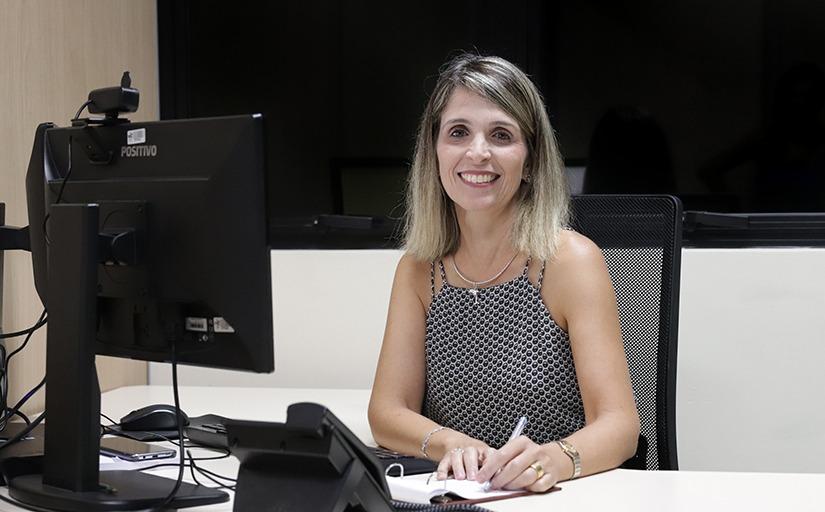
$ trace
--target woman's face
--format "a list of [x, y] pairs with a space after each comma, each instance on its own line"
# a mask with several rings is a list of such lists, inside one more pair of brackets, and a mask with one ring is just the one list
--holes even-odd
[[453, 200], [457, 207], [467, 211], [504, 210], [510, 206], [520, 186], [528, 153], [523, 135], [516, 121], [494, 103], [463, 87], [458, 87], [452, 94], [442, 114], [436, 147], [441, 182], [449, 197]]

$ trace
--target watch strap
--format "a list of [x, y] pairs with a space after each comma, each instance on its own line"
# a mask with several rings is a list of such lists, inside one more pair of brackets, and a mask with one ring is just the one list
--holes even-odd
[[574, 468], [571, 480], [580, 476], [582, 468], [581, 467], [581, 458], [578, 451], [569, 441], [562, 439], [556, 441], [563, 452], [566, 455], [570, 458], [573, 464]]

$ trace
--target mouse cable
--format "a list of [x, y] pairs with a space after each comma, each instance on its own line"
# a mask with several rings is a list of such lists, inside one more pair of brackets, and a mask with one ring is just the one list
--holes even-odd
[[[34, 333], [48, 322], [46, 309], [44, 309], [36, 323], [31, 327], [17, 333], [9, 333], [8, 337], [16, 337], [13, 335], [21, 335], [25, 334], [26, 336], [22, 344], [6, 356], [5, 355], [5, 346], [3, 349], [2, 370], [2, 374], [4, 378], [4, 382], [7, 382], [6, 378], [7, 376], [10, 363], [13, 357], [25, 349], [31, 338]], [[3, 390], [7, 393], [7, 384]]]
[[[205, 469], [198, 467], [195, 463], [190, 451], [188, 449], [186, 452], [189, 458], [191, 475], [197, 485], [213, 489], [227, 489], [234, 492], [236, 487], [237, 481], [234, 479], [223, 477]], [[206, 486], [199, 481], [195, 473], [196, 470], [203, 476], [217, 485], [217, 487]], [[227, 485], [217, 479], [218, 478], [226, 478], [226, 480], [234, 482], [230, 485]]]
[[[30, 421], [18, 411], [46, 382], [45, 376], [38, 385], [31, 390], [12, 408], [7, 410], [10, 411], [9, 417], [16, 414], [20, 415], [26, 420], [27, 426], [17, 435], [13, 436], [0, 445], [0, 449], [10, 445], [20, 440], [33, 430], [42, 420], [45, 416], [45, 411], [36, 419], [34, 421]], [[3, 426], [5, 429], [5, 422]]]
[[[30, 327], [19, 331], [7, 333], [0, 333], [0, 339], [8, 339], [30, 334], [37, 330], [47, 323], [46, 314], [45, 308], [40, 317], [36, 323]], [[20, 350], [16, 350], [11, 354], [13, 354]]]
[[100, 415], [102, 417], [111, 423], [109, 424], [111, 425], [101, 425], [101, 427], [106, 428], [108, 428], [114, 426], [120, 426], [120, 423], [115, 421], [105, 414], [101, 412]]
[[[183, 418], [180, 405], [177, 369], [177, 345], [174, 338], [171, 343], [171, 359], [173, 388], [174, 404], [176, 413], [177, 425], [179, 439], [183, 440]], [[160, 505], [152, 509], [159, 512], [163, 511], [166, 506], [173, 500], [181, 485], [185, 470], [185, 455], [183, 449], [179, 449], [179, 470], [177, 479], [174, 486], [168, 495]]]
[[0, 444], [0, 451], [7, 447], [12, 445], [18, 442], [22, 439], [26, 437], [29, 433], [45, 419], [46, 414], [47, 413], [43, 412], [28, 425], [22, 430], [4, 442]]
[[46, 375], [41, 380], [41, 381], [26, 393], [15, 405], [11, 410], [19, 409], [38, 391], [46, 384]]
[[[228, 481], [233, 481], [234, 479], [221, 475], [205, 469], [195, 464], [194, 466], [194, 470], [202, 474], [204, 477], [209, 478], [207, 474], [219, 479], [225, 479]], [[179, 467], [179, 463], [160, 463], [135, 469], [135, 471], [138, 471], [142, 472], [160, 468]], [[194, 479], [196, 485], [210, 489], [225, 489], [234, 490], [235, 485], [227, 485], [213, 479], [219, 486], [217, 487], [208, 486], [201, 483]], [[189, 462], [183, 467], [187, 468], [191, 468], [192, 466]], [[200, 459], [195, 458], [196, 461]]]
[[35, 386], [31, 389], [11, 408], [7, 408], [7, 412], [11, 415], [20, 414], [19, 411], [28, 400], [43, 387], [46, 383], [46, 377], [44, 376], [42, 380]]
[[[234, 490], [234, 485], [238, 481], [234, 478], [228, 477], [206, 469], [197, 465], [198, 462], [227, 459], [231, 456], [231, 451], [227, 449], [220, 449], [224, 452], [221, 455], [212, 457], [196, 457], [192, 456], [190, 448], [201, 448], [211, 450], [215, 448], [205, 448], [198, 445], [188, 445], [179, 443], [162, 435], [153, 432], [154, 435], [163, 439], [176, 447], [180, 450], [185, 450], [190, 463], [186, 465], [192, 472], [193, 481], [197, 485], [213, 489], [225, 489]], [[193, 471], [198, 471], [201, 475], [217, 484], [219, 487], [213, 487], [202, 484], [195, 475]], [[144, 471], [161, 467], [167, 467], [178, 466], [178, 464], [166, 463], [161, 463], [137, 469], [140, 471]], [[215, 478], [233, 483], [228, 485], [215, 479]], [[110, 430], [108, 432], [115, 432]]]
[[9, 414], [9, 418], [12, 416], [17, 416], [21, 419], [22, 419], [25, 424], [28, 425], [31, 423], [31, 420], [22, 412], [18, 410], [8, 409], [6, 409]]
[[[12, 409], [8, 409], [9, 385], [9, 366], [12, 358], [26, 347], [34, 332], [47, 323], [47, 316], [45, 307], [39, 318], [34, 325], [24, 330], [13, 333], [0, 334], [2, 339], [6, 339], [24, 335], [27, 335], [22, 344], [6, 356], [6, 349], [4, 345], [0, 345], [2, 356], [0, 363], [3, 367], [0, 371], [0, 404], [3, 410], [0, 413], [0, 430], [4, 429], [9, 418], [15, 414], [20, 416], [28, 423], [27, 418], [19, 412], [19, 407]], [[24, 402], [17, 404], [22, 405]]]
[[[27, 429], [32, 423], [20, 410], [31, 397], [45, 385], [46, 381], [46, 377], [44, 376], [40, 383], [30, 390], [11, 408], [7, 408], [3, 412], [2, 421], [0, 421], [0, 425], [4, 430], [9, 418], [15, 415], [21, 416], [27, 424]], [[7, 442], [0, 447], [5, 446], [12, 442], [10, 438]], [[27, 433], [34, 429], [32, 428], [26, 431]]]
[[[235, 484], [237, 483], [237, 479], [221, 475], [217, 473], [198, 466], [199, 465], [195, 464], [195, 469], [205, 476], [211, 480], [210, 476], [220, 479], [222, 479]], [[220, 483], [221, 482], [215, 482]]]

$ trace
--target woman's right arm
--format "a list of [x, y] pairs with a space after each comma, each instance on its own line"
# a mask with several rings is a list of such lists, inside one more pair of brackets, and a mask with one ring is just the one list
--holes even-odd
[[[425, 389], [426, 367], [425, 345], [426, 327], [426, 312], [430, 299], [430, 267], [428, 263], [416, 261], [406, 254], [400, 261], [396, 271], [391, 295], [387, 322], [370, 401], [368, 415], [373, 437], [378, 444], [398, 452], [421, 457], [421, 446], [425, 436], [440, 426], [421, 414]], [[430, 459], [441, 460], [451, 449], [475, 443], [484, 444], [448, 428], [431, 435], [427, 448], [427, 454]]]

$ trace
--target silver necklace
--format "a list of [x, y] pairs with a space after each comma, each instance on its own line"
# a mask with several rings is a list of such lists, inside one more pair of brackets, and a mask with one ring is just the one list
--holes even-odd
[[473, 287], [467, 291], [473, 295], [476, 305], [478, 302], [478, 295], [479, 291], [478, 287], [491, 283], [500, 277], [509, 267], [515, 259], [519, 252], [516, 252], [513, 256], [499, 272], [491, 278], [483, 281], [473, 281], [467, 278], [461, 273], [456, 264], [455, 256], [452, 257], [452, 266], [455, 272], [459, 277], [461, 279]]

